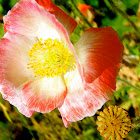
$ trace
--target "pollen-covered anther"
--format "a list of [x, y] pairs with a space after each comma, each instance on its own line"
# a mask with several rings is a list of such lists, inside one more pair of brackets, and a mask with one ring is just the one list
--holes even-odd
[[63, 45], [63, 43], [56, 39], [53, 39], [55, 40], [49, 38], [43, 42], [41, 38], [37, 43], [33, 45], [32, 49], [30, 49], [29, 54], [28, 54], [30, 58], [30, 63], [26, 64], [29, 66], [26, 68], [30, 69], [30, 68], [34, 70], [35, 76], [50, 77], [52, 77], [64, 74], [68, 71], [69, 71], [75, 68], [75, 60], [73, 55], [68, 48], [68, 47]]
[[129, 118], [128, 114], [125, 110], [120, 107], [116, 106], [115, 107], [113, 106], [109, 106], [109, 108], [105, 108], [104, 110], [100, 112], [100, 116], [97, 117], [98, 121], [97, 122], [98, 127], [97, 129], [100, 133], [100, 135], [105, 137], [106, 140], [123, 140], [121, 139], [126, 138], [127, 133], [128, 134], [132, 127], [130, 118]]

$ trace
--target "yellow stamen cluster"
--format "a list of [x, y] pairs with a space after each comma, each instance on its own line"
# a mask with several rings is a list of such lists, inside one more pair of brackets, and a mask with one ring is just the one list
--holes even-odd
[[97, 129], [100, 133], [100, 135], [105, 137], [106, 140], [124, 140], [122, 139], [127, 137], [126, 136], [131, 129], [132, 128], [131, 121], [129, 117], [127, 112], [123, 109], [121, 107], [115, 106], [116, 107], [112, 106], [109, 106], [109, 108], [105, 108], [102, 113], [102, 111], [100, 111], [100, 116], [97, 117], [98, 121], [97, 122], [98, 127]]
[[61, 75], [74, 68], [75, 66], [75, 61], [73, 56], [69, 49], [63, 45], [63, 43], [56, 39], [53, 39], [55, 40], [49, 38], [43, 42], [41, 38], [36, 44], [35, 43], [31, 50], [29, 51], [30, 63], [29, 62], [27, 69], [31, 68], [34, 70], [35, 76], [49, 77], [53, 77], [56, 76]]

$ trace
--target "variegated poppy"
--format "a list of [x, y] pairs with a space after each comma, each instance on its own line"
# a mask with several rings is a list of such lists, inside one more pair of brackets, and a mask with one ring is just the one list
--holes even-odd
[[33, 113], [35, 111], [43, 113], [47, 113], [56, 108], [58, 108], [62, 116], [63, 122], [66, 127], [71, 123], [82, 119], [87, 116], [93, 116], [97, 110], [101, 108], [103, 104], [111, 98], [115, 89], [117, 73], [120, 67], [122, 55], [123, 46], [116, 32], [111, 27], [97, 28], [91, 28], [84, 31], [80, 39], [74, 44], [72, 44], [69, 37], [75, 28], [77, 23], [69, 16], [56, 6], [49, 0], [20, 0], [4, 18], [4, 27], [5, 33], [0, 42], [0, 87], [3, 98], [7, 100], [12, 104], [17, 107], [20, 112], [29, 118]]

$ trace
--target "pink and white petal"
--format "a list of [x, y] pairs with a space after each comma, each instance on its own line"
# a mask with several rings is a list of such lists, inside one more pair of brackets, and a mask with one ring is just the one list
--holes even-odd
[[39, 38], [45, 39], [49, 38], [56, 39], [56, 38], [60, 40], [63, 39], [63, 34], [67, 34], [68, 37], [68, 34], [66, 30], [62, 24], [51, 14], [44, 8], [38, 4], [35, 0], [22, 0], [16, 4], [8, 13], [4, 18], [4, 27], [5, 31], [9, 31], [8, 30], [12, 32], [25, 35], [32, 36]]
[[37, 37], [37, 38], [41, 38], [45, 37], [46, 39], [48, 38], [52, 38], [52, 39], [56, 38], [60, 38], [60, 36], [57, 30], [54, 26], [56, 20], [55, 17], [48, 12], [34, 0], [22, 0], [16, 4], [8, 13], [4, 18], [4, 27], [5, 31], [9, 31], [20, 34]]
[[106, 27], [102, 28], [93, 28], [89, 29], [84, 32], [79, 40], [74, 45], [78, 56], [81, 62], [81, 64], [83, 67], [83, 75], [85, 79], [86, 82], [91, 83], [97, 78], [101, 75], [104, 70], [110, 68], [108, 67], [113, 67], [119, 65], [121, 62], [122, 58], [123, 46], [116, 32], [110, 27]]
[[31, 117], [33, 115], [34, 111], [29, 109], [29, 108], [22, 103], [22, 101], [18, 95], [21, 93], [18, 93], [22, 91], [21, 90], [13, 87], [14, 86], [7, 82], [8, 83], [5, 83], [3, 82], [1, 86], [0, 92], [1, 92], [3, 98], [8, 101], [11, 103], [9, 104], [15, 105], [13, 106], [17, 107], [18, 111], [27, 117]]
[[110, 99], [115, 89], [116, 82], [116, 78], [117, 72], [115, 67], [111, 67], [111, 68], [105, 70], [98, 78], [93, 81], [93, 83], [82, 83], [82, 79], [80, 77], [80, 73], [79, 75], [76, 71], [74, 76], [72, 72], [72, 74], [69, 74], [70, 78], [69, 77], [69, 82], [67, 79], [67, 86], [68, 92], [63, 104], [59, 109], [60, 112], [62, 116], [63, 122], [66, 128], [72, 122], [74, 122], [78, 121], [88, 116], [93, 116], [96, 112], [96, 111], [102, 107], [104, 103]]
[[[30, 45], [33, 40], [31, 41], [25, 37], [14, 34], [7, 32], [4, 36], [0, 41], [0, 83], [0, 92], [1, 92], [4, 99], [7, 100], [13, 105], [17, 107], [19, 111], [27, 117], [29, 117], [35, 112], [27, 108], [22, 102], [19, 95], [21, 91], [19, 88], [20, 85], [29, 79], [31, 80], [31, 72], [28, 72], [25, 67], [26, 65], [24, 64], [26, 59], [26, 57], [25, 53], [27, 49]], [[23, 48], [24, 46], [24, 50]]]
[[[41, 6], [34, 0], [22, 0], [14, 6], [11, 11], [9, 11], [7, 15], [4, 18], [5, 28], [6, 32], [8, 30], [12, 32], [28, 36], [31, 36], [37, 38], [41, 38], [45, 40], [48, 39], [48, 38], [61, 40], [64, 44], [66, 46], [71, 50], [75, 57], [80, 70], [80, 66], [76, 53], [73, 46], [70, 41], [68, 33], [62, 24], [51, 14]], [[82, 70], [79, 71], [81, 71], [82, 74]]]
[[65, 117], [62, 117], [63, 123], [66, 128], [71, 124], [73, 123], [71, 122], [66, 120]]
[[54, 14], [58, 21], [61, 22], [66, 29], [69, 35], [73, 32], [77, 24], [75, 20], [73, 19], [67, 14], [61, 10], [61, 9], [51, 2], [51, 0], [36, 0], [36, 2], [45, 8], [46, 8], [46, 10], [52, 14]]
[[36, 39], [28, 38], [24, 36], [7, 32], [4, 36], [0, 41], [0, 67], [1, 65], [0, 70], [1, 75], [0, 78], [0, 83], [4, 81], [6, 81], [11, 82], [16, 88], [25, 82], [30, 81], [34, 78], [34, 72], [30, 70], [27, 67], [28, 62], [29, 64], [29, 60], [28, 53], [30, 49], [36, 41]]
[[27, 83], [23, 88], [21, 97], [25, 105], [32, 110], [43, 113], [47, 113], [51, 111], [57, 107], [60, 107], [63, 103], [65, 97], [67, 93], [67, 89], [64, 83], [64, 80], [60, 77], [56, 77], [52, 78], [45, 78], [31, 82]]

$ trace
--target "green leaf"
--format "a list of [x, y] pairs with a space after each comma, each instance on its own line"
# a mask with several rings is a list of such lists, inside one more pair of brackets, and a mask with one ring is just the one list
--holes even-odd
[[132, 10], [136, 13], [138, 8], [139, 2], [139, 0], [122, 0], [122, 1], [124, 5], [124, 7], [125, 5], [127, 9], [131, 9]]
[[85, 0], [85, 4], [86, 2], [87, 4], [92, 6], [95, 7], [99, 7], [99, 1], [97, 0]]
[[0, 38], [2, 38], [4, 34], [4, 30], [2, 25], [0, 23]]
[[11, 8], [19, 1], [17, 0], [10, 0], [9, 5]]
[[125, 26], [125, 25], [127, 22], [122, 15], [118, 14], [117, 15], [116, 17], [112, 19], [107, 16], [104, 17], [102, 21], [102, 27], [106, 26], [110, 26], [114, 29], [116, 30], [119, 35], [119, 37], [122, 37], [124, 33], [133, 31], [132, 27]]

